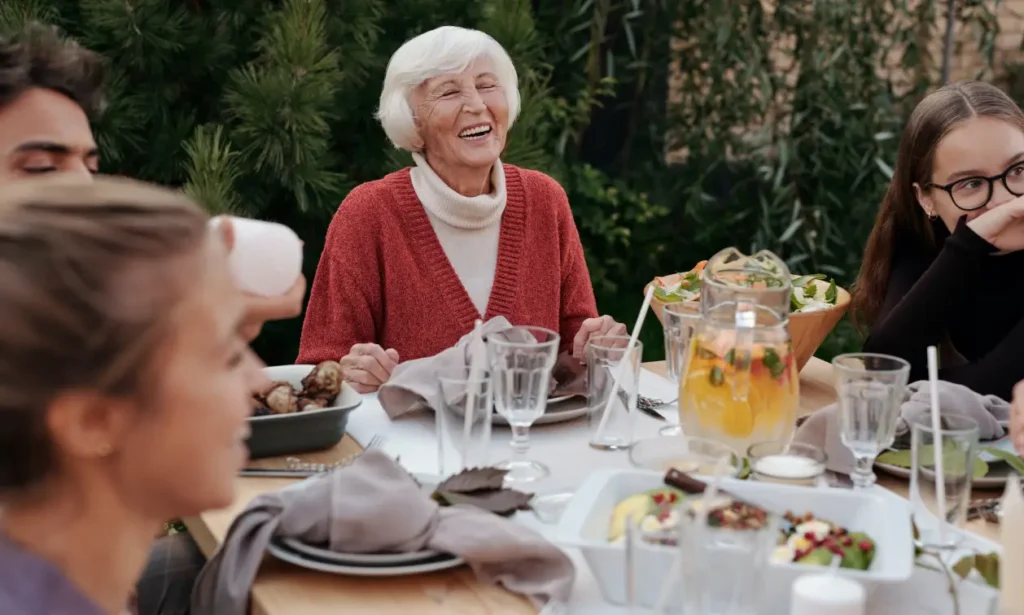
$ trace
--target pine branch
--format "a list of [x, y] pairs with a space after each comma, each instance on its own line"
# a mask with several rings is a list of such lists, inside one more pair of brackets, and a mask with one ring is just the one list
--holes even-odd
[[55, 2], [44, 0], [3, 0], [0, 4], [0, 36], [8, 36], [20, 30], [28, 23], [35, 22], [57, 25], [63, 25], [60, 9]]
[[233, 151], [228, 140], [223, 136], [223, 126], [206, 125], [197, 127], [191, 138], [183, 145], [189, 159], [187, 167], [188, 182], [185, 187], [185, 193], [206, 207], [211, 214], [238, 214], [253, 218], [258, 212], [247, 209], [239, 198], [234, 186], [237, 179], [242, 175], [237, 152]]
[[265, 177], [271, 177], [289, 190], [300, 210], [305, 211], [322, 196], [339, 199], [346, 178], [334, 169], [331, 153], [331, 125], [336, 91], [342, 79], [337, 55], [327, 43], [325, 31], [327, 16], [323, 0], [287, 0], [281, 10], [268, 13], [263, 22], [262, 35], [257, 45], [260, 57], [232, 74], [225, 98], [228, 116], [232, 119], [231, 136], [243, 156], [244, 166]]

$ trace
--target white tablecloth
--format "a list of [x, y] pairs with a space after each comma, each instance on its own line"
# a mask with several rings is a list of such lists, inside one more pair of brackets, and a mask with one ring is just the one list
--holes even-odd
[[[575, 421], [534, 427], [530, 431], [530, 458], [546, 463], [552, 470], [552, 476], [530, 486], [531, 490], [539, 494], [573, 491], [593, 469], [630, 468], [627, 453], [623, 451], [599, 451], [589, 447], [587, 418]], [[381, 450], [400, 459], [403, 466], [413, 473], [437, 474], [438, 448], [433, 414], [426, 412], [411, 414], [392, 421], [382, 409], [375, 394], [365, 395], [362, 405], [349, 416], [348, 433], [363, 446], [378, 434], [384, 438]], [[882, 587], [872, 595], [869, 611], [872, 615], [953, 615], [944, 577], [939, 573], [919, 568], [907, 583]], [[628, 615], [628, 609], [605, 603], [595, 580], [578, 550], [565, 549], [576, 564], [578, 575], [569, 612], [575, 615]], [[972, 583], [963, 583], [960, 590], [961, 614], [987, 615], [993, 591]], [[677, 398], [676, 386], [665, 378], [643, 369], [640, 379], [640, 392], [647, 397], [667, 400]], [[678, 423], [677, 406], [661, 408], [667, 422], [660, 422], [639, 412], [635, 425], [635, 437], [653, 436], [662, 425]], [[490, 454], [493, 463], [510, 457], [510, 432], [508, 428], [494, 425]], [[555, 526], [542, 524], [533, 514], [519, 514], [517, 520], [541, 532], [553, 542], [558, 543]], [[996, 550], [998, 546], [980, 537], [968, 533], [965, 547], [987, 552]], [[767, 612], [760, 615], [789, 615]]]

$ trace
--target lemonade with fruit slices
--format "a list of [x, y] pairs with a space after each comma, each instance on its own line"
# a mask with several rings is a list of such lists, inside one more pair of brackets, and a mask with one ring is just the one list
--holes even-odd
[[788, 441], [793, 436], [799, 395], [798, 372], [788, 335], [776, 341], [761, 339], [747, 346], [749, 353], [736, 345], [735, 331], [725, 330], [698, 332], [692, 339], [685, 375], [680, 378], [679, 404], [681, 425], [685, 434], [722, 442], [743, 456], [751, 444], [764, 441]]

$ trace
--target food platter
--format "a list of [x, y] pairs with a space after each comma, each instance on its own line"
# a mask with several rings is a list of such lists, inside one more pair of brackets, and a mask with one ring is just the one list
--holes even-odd
[[[253, 459], [301, 453], [326, 449], [338, 443], [345, 433], [349, 414], [362, 403], [362, 397], [349, 385], [340, 381], [321, 382], [318, 390], [310, 385], [317, 375], [319, 365], [285, 365], [264, 368], [264, 374], [271, 385], [265, 392], [253, 396], [253, 416], [249, 417], [250, 436], [246, 443]], [[318, 395], [314, 403], [303, 394]]]

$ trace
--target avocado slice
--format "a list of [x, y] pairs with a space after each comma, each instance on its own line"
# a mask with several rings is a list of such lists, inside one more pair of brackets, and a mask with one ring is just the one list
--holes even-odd
[[798, 560], [797, 563], [821, 566], [829, 566], [835, 554], [833, 552], [826, 548], [819, 547], [811, 551]]
[[[847, 568], [861, 570], [867, 570], [870, 566], [873, 560], [875, 551], [875, 544], [866, 533], [858, 532], [853, 532], [848, 535], [852, 540], [852, 544], [843, 548], [844, 558], [842, 567]], [[872, 546], [866, 551], [862, 550], [860, 546], [862, 542], [868, 542]]]
[[670, 488], [658, 488], [649, 491], [631, 496], [619, 502], [614, 508], [609, 527], [608, 538], [609, 542], [615, 542], [622, 538], [625, 534], [627, 519], [632, 518], [634, 523], [638, 523], [641, 518], [655, 511], [660, 507], [668, 507], [676, 505], [681, 501], [684, 495], [681, 491]]
[[653, 499], [646, 493], [640, 493], [629, 497], [618, 503], [614, 508], [609, 528], [608, 538], [609, 542], [616, 542], [625, 535], [627, 520], [632, 517], [635, 523], [642, 517], [648, 514], [653, 507]]

